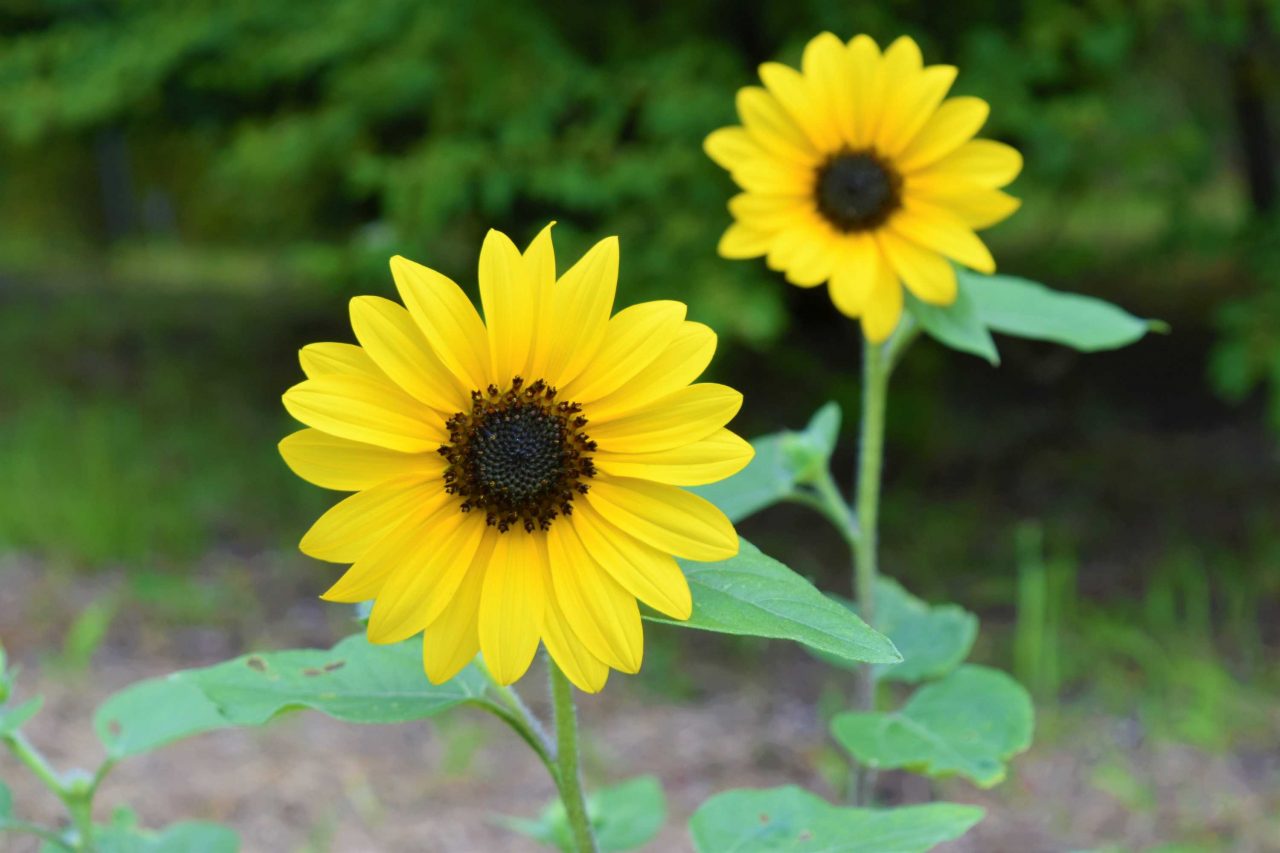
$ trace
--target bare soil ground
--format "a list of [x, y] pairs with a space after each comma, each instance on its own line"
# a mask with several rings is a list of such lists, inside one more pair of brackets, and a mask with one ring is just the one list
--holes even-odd
[[[124, 763], [110, 776], [99, 797], [100, 820], [119, 804], [132, 805], [149, 827], [195, 818], [225, 822], [240, 831], [246, 853], [299, 851], [479, 853], [541, 849], [494, 824], [495, 813], [534, 815], [554, 792], [529, 750], [498, 723], [463, 710], [435, 724], [365, 727], [336, 723], [317, 714], [295, 714], [261, 729], [212, 733]], [[1140, 850], [1175, 841], [1199, 843], [1195, 850], [1280, 851], [1280, 709], [1272, 708], [1272, 730], [1265, 744], [1218, 754], [1144, 737], [1130, 719], [1073, 708], [1054, 713], [1054, 731], [1015, 761], [1008, 781], [988, 792], [955, 781], [933, 786], [911, 776], [889, 774], [881, 779], [881, 797], [896, 803], [942, 798], [985, 805], [989, 816], [964, 839], [942, 848], [947, 853], [1032, 853], [1104, 848]], [[648, 851], [691, 850], [684, 824], [698, 804], [722, 788], [798, 784], [830, 797], [832, 791], [815, 768], [829, 748], [814, 707], [831, 673], [795, 649], [774, 643], [757, 656], [690, 632], [673, 649], [693, 688], [677, 697], [665, 682], [673, 667], [652, 665], [636, 679], [617, 678], [602, 695], [582, 699], [588, 781], [596, 785], [650, 772], [661, 779], [669, 801], [668, 825]], [[127, 589], [123, 574], [106, 572], [86, 579], [12, 556], [0, 560], [0, 636], [22, 669], [18, 698], [43, 693], [47, 703], [27, 732], [60, 768], [92, 765], [102, 753], [91, 728], [92, 709], [106, 696], [135, 679], [214, 662], [253, 648], [330, 644], [352, 629], [346, 610], [283, 592], [306, 571], [289, 558], [250, 558], [225, 571], [215, 559], [194, 591], [256, 579], [268, 593], [227, 615], [225, 625], [158, 623], [139, 605], [125, 605], [87, 672], [67, 673], [52, 657], [75, 614], [91, 601]], [[13, 788], [16, 808], [28, 820], [57, 821], [60, 807], [8, 755], [0, 755], [0, 777]], [[1129, 768], [1133, 791], [1100, 782], [1099, 768], [1118, 763]], [[538, 672], [520, 684], [536, 711], [546, 711]], [[22, 853], [36, 849], [27, 840], [0, 836], [0, 850]]]

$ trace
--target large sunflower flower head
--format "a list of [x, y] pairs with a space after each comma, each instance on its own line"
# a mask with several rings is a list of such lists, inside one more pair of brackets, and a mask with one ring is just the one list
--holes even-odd
[[769, 267], [784, 272], [789, 282], [807, 288], [827, 282], [833, 304], [847, 316], [860, 319], [865, 336], [874, 343], [885, 340], [897, 325], [903, 309], [903, 285], [922, 302], [946, 306], [956, 299], [957, 285], [953, 261], [985, 273], [994, 271], [994, 259], [975, 231], [997, 223], [1016, 211], [1019, 201], [1000, 190], [1018, 175], [1023, 161], [1016, 150], [999, 142], [974, 138], [989, 114], [987, 102], [975, 97], [945, 98], [957, 73], [953, 66], [924, 66], [920, 49], [910, 37], [901, 37], [882, 52], [871, 38], [861, 34], [847, 43], [825, 32], [807, 43], [800, 71], [772, 61], [759, 67], [763, 85], [741, 88], [735, 101], [742, 125], [716, 130], [704, 142], [708, 156], [727, 170], [743, 191], [728, 203], [735, 221], [720, 239], [719, 253], [728, 258], [766, 257]]
[[284, 394], [285, 409], [309, 427], [284, 438], [279, 450], [296, 474], [324, 488], [355, 492], [324, 514], [301, 539], [300, 550], [321, 560], [353, 564], [322, 597], [335, 602], [373, 601], [367, 636], [374, 643], [394, 643], [422, 633], [425, 674], [436, 684], [452, 678], [480, 651], [495, 680], [508, 685], [525, 673], [540, 643], [577, 687], [594, 692], [602, 688], [610, 668], [633, 674], [641, 665], [643, 646], [639, 601], [678, 620], [691, 615], [691, 591], [674, 557], [703, 561], [725, 560], [739, 550], [735, 528], [716, 507], [680, 487], [715, 482], [743, 468], [754, 451], [725, 426], [742, 404], [739, 392], [719, 384], [693, 383], [712, 359], [717, 337], [707, 326], [686, 320], [686, 305], [672, 301], [643, 302], [612, 315], [619, 260], [617, 239], [605, 239], [558, 277], [549, 225], [522, 254], [503, 233], [489, 232], [479, 256], [479, 284], [484, 320], [458, 285], [439, 273], [397, 256], [390, 267], [404, 305], [371, 295], [352, 299], [350, 313], [357, 344], [309, 344], [299, 355], [307, 378]]

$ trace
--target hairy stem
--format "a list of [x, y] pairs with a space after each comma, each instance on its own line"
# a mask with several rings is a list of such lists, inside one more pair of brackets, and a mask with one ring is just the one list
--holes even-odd
[[[855, 502], [859, 534], [853, 544], [854, 566], [853, 590], [860, 615], [873, 629], [876, 623], [875, 592], [877, 577], [878, 518], [888, 384], [892, 365], [882, 346], [866, 341], [864, 349], [860, 448], [856, 475]], [[855, 704], [859, 711], [874, 711], [876, 696], [876, 672], [873, 664], [862, 664], [857, 673]], [[854, 799], [858, 805], [870, 804], [875, 775], [868, 768], [860, 768], [855, 776]]]
[[573, 836], [576, 853], [597, 853], [597, 848], [585, 801], [580, 772], [576, 713], [571, 684], [553, 660], [548, 659], [548, 669], [554, 710], [557, 745], [556, 753], [559, 791]]

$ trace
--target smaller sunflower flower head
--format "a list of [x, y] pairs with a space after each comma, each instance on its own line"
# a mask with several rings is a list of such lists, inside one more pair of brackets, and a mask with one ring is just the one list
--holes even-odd
[[957, 71], [949, 65], [924, 66], [919, 46], [909, 37], [901, 37], [882, 52], [872, 39], [862, 34], [847, 43], [826, 32], [807, 43], [800, 71], [772, 61], [759, 67], [763, 85], [740, 89], [736, 104], [742, 125], [715, 130], [704, 142], [709, 157], [726, 169], [743, 191], [728, 202], [735, 221], [720, 240], [719, 253], [726, 258], [766, 257], [768, 266], [803, 288], [827, 283], [832, 302], [844, 315], [860, 319], [865, 336], [874, 343], [885, 340], [897, 325], [903, 309], [903, 285], [922, 302], [946, 306], [956, 299], [957, 283], [952, 261], [985, 273], [994, 272], [994, 259], [975, 231], [1002, 221], [1018, 208], [1019, 201], [1000, 190], [1018, 175], [1023, 161], [1016, 150], [999, 142], [974, 138], [989, 114], [987, 102], [974, 97], [946, 97]]
[[583, 691], [599, 691], [611, 669], [638, 672], [644, 651], [639, 601], [675, 619], [689, 618], [692, 605], [689, 587], [675, 558], [714, 562], [736, 555], [739, 539], [730, 521], [711, 504], [680, 487], [714, 482], [741, 470], [753, 456], [752, 446], [724, 427], [740, 408], [741, 394], [723, 385], [694, 382], [712, 358], [717, 338], [707, 326], [686, 320], [686, 305], [672, 301], [641, 303], [612, 315], [619, 261], [617, 238], [603, 240], [558, 277], [549, 225], [522, 254], [503, 233], [490, 231], [481, 249], [478, 275], [484, 320], [458, 285], [439, 273], [397, 256], [390, 265], [403, 304], [368, 295], [351, 300], [351, 322], [359, 345], [318, 342], [299, 354], [306, 380], [284, 394], [285, 409], [308, 427], [283, 439], [279, 450], [296, 474], [324, 488], [355, 492], [321, 516], [300, 542], [301, 551], [322, 560], [352, 565], [322, 597], [339, 602], [373, 601], [367, 636], [374, 643], [395, 643], [422, 633], [425, 674], [436, 684], [452, 678], [480, 651], [496, 680], [508, 685], [526, 672], [541, 642], [567, 676]]

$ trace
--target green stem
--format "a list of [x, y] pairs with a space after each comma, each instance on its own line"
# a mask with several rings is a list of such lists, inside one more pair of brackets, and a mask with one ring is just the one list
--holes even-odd
[[9, 819], [4, 826], [0, 828], [0, 832], [24, 833], [38, 837], [47, 843], [53, 845], [62, 850], [74, 851], [73, 847], [68, 844], [64, 839], [54, 832], [43, 827], [23, 821]]
[[581, 780], [577, 733], [577, 724], [572, 685], [554, 661], [547, 660], [554, 711], [557, 746], [558, 782], [561, 797], [572, 833], [576, 853], [597, 853], [597, 847], [586, 806]]
[[[859, 535], [853, 544], [854, 566], [854, 593], [860, 615], [873, 628], [876, 622], [875, 591], [877, 576], [878, 518], [888, 384], [892, 363], [882, 346], [867, 341], [864, 348], [863, 371], [863, 396], [861, 416], [861, 438], [855, 489], [855, 501]], [[863, 712], [875, 711], [876, 702], [876, 671], [872, 664], [864, 664], [858, 669], [855, 700], [856, 707]], [[861, 768], [856, 775], [854, 798], [858, 805], [869, 805], [875, 776], [868, 768]]]
[[3, 741], [17, 759], [27, 766], [36, 777], [53, 793], [65, 800], [65, 787], [58, 775], [43, 756], [19, 730], [3, 736]]
[[859, 536], [858, 521], [843, 498], [828, 467], [824, 467], [817, 479], [812, 483], [817, 495], [812, 504], [826, 516], [839, 531], [851, 549], [856, 549]]
[[53, 793], [63, 802], [77, 830], [76, 851], [92, 851], [94, 830], [92, 819], [92, 800], [95, 786], [87, 785], [81, 788], [70, 785], [63, 780], [34, 745], [19, 731], [15, 731], [0, 738], [15, 756], [20, 761]]
[[96, 849], [93, 841], [94, 829], [92, 815], [92, 799], [87, 795], [69, 794], [64, 800], [77, 832], [77, 843], [75, 849], [89, 853]]
[[478, 703], [480, 707], [493, 714], [512, 728], [535, 752], [554, 779], [558, 775], [553, 753], [554, 749], [541, 723], [518, 695], [513, 688], [498, 683], [485, 665], [482, 657], [477, 655], [476, 664], [489, 679], [491, 689], [503, 700], [503, 704], [498, 704], [488, 700], [483, 700]]

